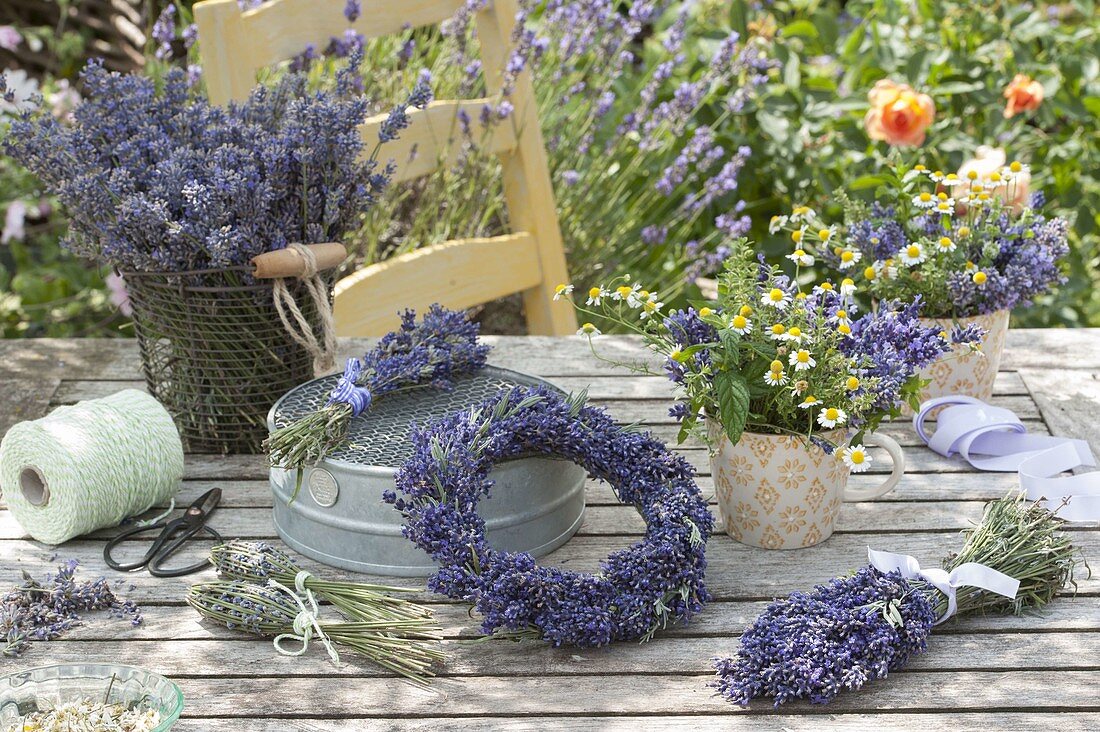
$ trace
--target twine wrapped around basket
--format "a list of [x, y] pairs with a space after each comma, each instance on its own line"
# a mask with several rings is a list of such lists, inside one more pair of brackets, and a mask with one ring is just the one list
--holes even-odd
[[331, 308], [331, 270], [343, 260], [347, 252], [340, 243], [296, 245], [254, 257], [250, 266], [162, 273], [129, 271], [121, 273], [127, 285], [148, 389], [172, 413], [187, 449], [193, 452], [258, 453], [267, 434], [266, 414], [275, 401], [290, 389], [313, 378], [316, 371], [331, 368], [336, 347]]

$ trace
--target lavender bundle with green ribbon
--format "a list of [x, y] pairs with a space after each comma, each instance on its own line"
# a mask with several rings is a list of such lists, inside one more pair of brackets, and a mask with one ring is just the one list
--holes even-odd
[[414, 310], [407, 310], [401, 313], [401, 328], [386, 335], [361, 359], [349, 359], [344, 372], [325, 406], [291, 424], [274, 431], [265, 443], [272, 466], [299, 471], [295, 497], [300, 487], [303, 467], [317, 463], [346, 440], [350, 420], [369, 409], [374, 400], [388, 394], [428, 387], [445, 390], [451, 388], [455, 376], [476, 371], [484, 366], [489, 347], [478, 342], [479, 324], [470, 321], [464, 312], [448, 310], [434, 303], [418, 324]]
[[271, 579], [289, 587], [299, 583], [322, 599], [329, 601], [350, 620], [371, 622], [384, 620], [419, 621], [423, 624], [422, 632], [424, 638], [435, 638], [438, 631], [429, 609], [391, 594], [412, 592], [412, 589], [365, 583], [324, 580], [305, 571], [284, 551], [265, 542], [234, 540], [211, 548], [210, 560], [222, 579], [263, 584]]
[[1009, 496], [987, 504], [982, 524], [968, 530], [963, 550], [944, 559], [943, 570], [921, 570], [912, 557], [869, 551], [872, 563], [853, 574], [773, 602], [743, 635], [737, 657], [716, 660], [715, 689], [729, 700], [745, 707], [757, 697], [773, 698], [776, 707], [792, 699], [807, 698], [813, 703], [828, 703], [844, 689], [855, 690], [906, 665], [911, 656], [924, 652], [932, 628], [952, 614], [962, 616], [984, 613], [1021, 613], [1044, 606], [1071, 581], [1078, 553], [1052, 512], [1019, 496]]
[[[346, 621], [323, 620], [315, 596], [298, 581], [291, 587], [270, 579], [266, 584], [236, 580], [225, 580], [196, 584], [190, 588], [186, 601], [203, 616], [227, 627], [266, 637], [274, 636], [274, 646], [281, 655], [298, 656], [305, 653], [312, 639], [323, 644], [334, 664], [339, 662], [339, 647], [350, 649], [422, 686], [433, 675], [432, 666], [445, 657], [434, 635], [426, 634], [422, 620], [412, 619], [403, 620], [389, 619]], [[301, 645], [292, 651], [281, 645], [287, 641], [296, 641]]]

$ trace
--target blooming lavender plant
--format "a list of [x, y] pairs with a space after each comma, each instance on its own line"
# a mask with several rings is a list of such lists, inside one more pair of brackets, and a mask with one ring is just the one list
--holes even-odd
[[[352, 229], [389, 180], [391, 169], [377, 161], [381, 141], [369, 152], [357, 132], [368, 110], [365, 100], [355, 92], [360, 56], [354, 56], [340, 72], [333, 92], [309, 93], [302, 75], [285, 75], [274, 88], [256, 88], [247, 101], [221, 109], [188, 93], [186, 71], [170, 69], [160, 90], [150, 78], [107, 72], [99, 62], [91, 62], [81, 74], [88, 98], [74, 111], [72, 124], [63, 124], [43, 110], [13, 122], [4, 150], [38, 175], [68, 208], [72, 224], [66, 245], [76, 254], [124, 270], [159, 273], [240, 266], [262, 252], [284, 248], [291, 242], [311, 243], [339, 240]], [[407, 125], [406, 107], [425, 105], [431, 95], [423, 79], [406, 102], [393, 111], [390, 133]]]
[[447, 310], [435, 303], [417, 324], [415, 311], [402, 312], [400, 329], [387, 334], [361, 359], [350, 359], [344, 374], [324, 407], [293, 423], [275, 430], [265, 443], [272, 466], [298, 470], [297, 496], [304, 466], [315, 464], [345, 440], [350, 420], [368, 409], [373, 400], [393, 392], [419, 388], [449, 389], [455, 377], [482, 369], [490, 347], [478, 342], [479, 324], [470, 321], [464, 312]]
[[[438, 97], [489, 97], [480, 115], [459, 115], [449, 134], [458, 150], [455, 165], [426, 179], [396, 186], [367, 221], [360, 258], [369, 263], [429, 243], [460, 237], [498, 235], [509, 226], [496, 155], [491, 153], [492, 129], [483, 137], [471, 129], [472, 116], [489, 125], [516, 125], [513, 93], [520, 73], [530, 72], [572, 273], [580, 283], [612, 272], [633, 271], [674, 297], [686, 291], [698, 274], [715, 270], [727, 250], [725, 238], [742, 233], [749, 224], [737, 183], [750, 150], [728, 140], [728, 133], [747, 96], [762, 83], [774, 62], [764, 57], [761, 44], [731, 35], [704, 53], [696, 41], [704, 32], [676, 2], [645, 0], [631, 3], [628, 13], [614, 0], [522, 0], [499, 89], [487, 87], [473, 20], [490, 5], [486, 0], [466, 0], [442, 27], [442, 35], [410, 29], [390, 39], [372, 39], [364, 47], [373, 68], [394, 69], [393, 78], [399, 80], [411, 57], [431, 68]], [[719, 110], [718, 118], [697, 114], [704, 108]]]
[[[743, 635], [736, 658], [717, 659], [714, 686], [722, 696], [744, 707], [758, 697], [772, 698], [776, 707], [794, 699], [807, 699], [813, 703], [828, 703], [844, 690], [855, 690], [906, 665], [911, 657], [926, 650], [929, 635], [948, 607], [947, 595], [921, 579], [906, 579], [898, 572], [884, 573], [869, 565], [850, 575], [771, 603]], [[957, 591], [958, 617], [990, 611], [1021, 613], [1044, 606], [1071, 580], [1077, 553], [1052, 511], [1012, 494], [987, 505], [981, 525], [968, 530], [963, 550], [944, 559], [943, 568], [948, 571], [973, 561], [1021, 581], [1014, 601], [965, 585]]]
[[[620, 640], [647, 640], [665, 625], [694, 616], [709, 598], [704, 582], [706, 541], [714, 521], [693, 479], [693, 467], [645, 433], [623, 430], [604, 411], [584, 405], [584, 395], [565, 397], [549, 388], [516, 389], [412, 432], [413, 454], [396, 475], [396, 489], [383, 496], [407, 519], [403, 534], [431, 555], [441, 568], [427, 582], [432, 591], [472, 603], [483, 616], [482, 629], [486, 634], [537, 637], [557, 645], [597, 646]], [[490, 471], [497, 462], [531, 454], [561, 457], [583, 465], [593, 477], [609, 482], [621, 502], [635, 506], [648, 525], [644, 541], [610, 555], [595, 575], [537, 564], [531, 554], [498, 551], [485, 538], [485, 523], [476, 510], [479, 502], [491, 492]]]
[[134, 628], [143, 622], [140, 610], [132, 601], [119, 599], [112, 591], [106, 579], [102, 577], [92, 581], [78, 582], [75, 578], [78, 562], [74, 559], [62, 563], [55, 574], [49, 574], [42, 583], [23, 572], [24, 584], [12, 589], [0, 599], [0, 636], [4, 643], [2, 656], [18, 656], [28, 649], [33, 641], [47, 641], [59, 637], [72, 628], [82, 624], [81, 612], [105, 610], [112, 616], [128, 620]]

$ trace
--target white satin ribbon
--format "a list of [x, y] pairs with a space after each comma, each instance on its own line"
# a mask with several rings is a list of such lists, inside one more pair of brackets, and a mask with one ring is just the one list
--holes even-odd
[[883, 573], [899, 571], [905, 579], [921, 579], [934, 586], [948, 598], [948, 606], [945, 612], [935, 623], [937, 625], [945, 621], [957, 611], [957, 587], [972, 586], [998, 594], [1013, 600], [1019, 588], [1020, 581], [982, 564], [971, 562], [962, 564], [949, 573], [940, 568], [921, 569], [918, 560], [912, 556], [875, 550], [868, 547], [868, 560], [871, 565]]
[[[954, 395], [924, 401], [914, 419], [914, 428], [920, 438], [934, 451], [947, 457], [958, 454], [979, 470], [1001, 472], [1018, 472], [1021, 487], [1029, 500], [1035, 501], [1067, 521], [1100, 521], [1100, 471], [1067, 476], [1058, 474], [1082, 466], [1095, 467], [1097, 463], [1087, 442], [1083, 440], [1028, 434], [1021, 420], [1010, 410], [993, 406], [969, 396]], [[935, 434], [928, 436], [923, 424], [930, 411], [940, 407]]]

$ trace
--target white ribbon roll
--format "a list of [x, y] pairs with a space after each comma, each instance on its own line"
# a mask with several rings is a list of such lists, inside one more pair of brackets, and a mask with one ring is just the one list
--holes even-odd
[[948, 598], [948, 606], [945, 612], [935, 623], [937, 625], [945, 621], [957, 611], [956, 591], [959, 587], [970, 586], [996, 593], [1013, 600], [1019, 588], [1020, 581], [982, 564], [971, 562], [960, 565], [949, 573], [940, 568], [922, 569], [914, 556], [875, 550], [868, 547], [868, 560], [871, 565], [883, 573], [899, 571], [905, 579], [922, 579], [935, 587]]
[[[914, 428], [920, 438], [934, 451], [946, 457], [958, 454], [979, 470], [999, 472], [1018, 472], [1021, 487], [1028, 499], [1036, 502], [1068, 521], [1100, 521], [1100, 471], [1062, 477], [1058, 474], [1079, 467], [1095, 467], [1097, 463], [1088, 444], [1085, 440], [1028, 434], [1022, 421], [1010, 410], [992, 406], [972, 397], [956, 395], [932, 399], [923, 403], [914, 418]], [[946, 405], [937, 418], [936, 432], [929, 437], [923, 424], [930, 411]]]

